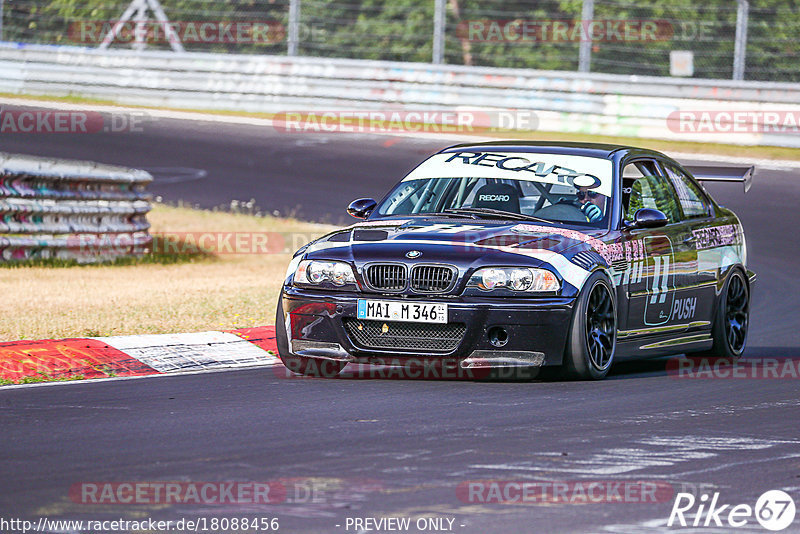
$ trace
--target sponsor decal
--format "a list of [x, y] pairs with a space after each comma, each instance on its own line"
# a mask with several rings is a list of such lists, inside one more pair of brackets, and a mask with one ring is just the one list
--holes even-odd
[[671, 319], [674, 320], [681, 320], [692, 319], [695, 314], [697, 299], [696, 297], [690, 297], [688, 298], [684, 298], [676, 299], [673, 307]]
[[559, 183], [573, 185], [577, 179], [579, 186], [593, 189], [600, 186], [601, 180], [592, 174], [582, 173], [572, 169], [558, 165], [546, 163], [542, 161], [532, 161], [526, 157], [518, 155], [510, 155], [491, 153], [458, 152], [451, 155], [445, 162], [450, 163], [454, 161], [472, 165], [488, 167], [496, 167], [503, 170], [517, 172], [523, 171], [532, 173], [539, 177], [556, 176]]
[[462, 151], [456, 152], [435, 154], [423, 162], [404, 178], [404, 181], [435, 178], [472, 178], [476, 177], [519, 180], [569, 186], [590, 188], [607, 197], [611, 196], [612, 161], [606, 159], [583, 156], [556, 154], [545, 154], [522, 152], [508, 153]]
[[480, 201], [491, 202], [507, 202], [511, 199], [509, 195], [488, 195], [485, 194], [477, 196]]
[[713, 227], [696, 229], [691, 231], [696, 239], [696, 249], [701, 250], [717, 247], [736, 244], [740, 244], [739, 229], [738, 225], [732, 224]]
[[612, 262], [621, 261], [625, 256], [623, 243], [618, 242], [608, 244], [604, 243], [598, 248], [598, 252], [610, 265]]
[[564, 228], [527, 224], [517, 224], [509, 230], [516, 233], [538, 233], [555, 234], [570, 239], [588, 244], [598, 252], [609, 264], [626, 259], [626, 252], [623, 243], [606, 243], [596, 238], [581, 232]]

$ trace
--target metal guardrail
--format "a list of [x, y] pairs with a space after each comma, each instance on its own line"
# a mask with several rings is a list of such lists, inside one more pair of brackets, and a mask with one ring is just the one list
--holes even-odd
[[12, 261], [49, 258], [70, 259], [88, 263], [144, 254], [148, 251], [152, 240], [146, 215], [150, 209], [149, 194], [144, 190], [153, 177], [145, 171], [87, 162], [0, 153], [0, 261]]
[[800, 134], [760, 128], [750, 131], [708, 136], [707, 132], [680, 131], [674, 124], [675, 112], [691, 111], [760, 113], [766, 111], [800, 114], [800, 84], [635, 76], [341, 59], [118, 50], [104, 50], [36, 45], [1, 44], [0, 49], [0, 93], [67, 95], [104, 99], [126, 104], [164, 106], [187, 109], [269, 112], [322, 110], [407, 109], [525, 110], [537, 112], [538, 130], [548, 131], [784, 146], [800, 146]]
[[711, 0], [695, 6], [684, 2], [613, 0], [539, 0], [532, 2], [435, 0], [348, 2], [324, 0], [267, 0], [235, 1], [115, 0], [87, 2], [5, 1], [6, 17], [0, 17], [0, 40], [41, 44], [185, 51], [369, 59], [496, 67], [549, 68], [554, 70], [664, 76], [670, 73], [698, 78], [800, 82], [796, 61], [800, 48], [797, 39], [797, 12], [792, 0]]

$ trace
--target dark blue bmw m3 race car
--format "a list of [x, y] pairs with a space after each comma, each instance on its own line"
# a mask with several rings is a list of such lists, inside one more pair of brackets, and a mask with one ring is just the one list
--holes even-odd
[[278, 304], [276, 331], [280, 358], [289, 369], [300, 374], [335, 376], [347, 363], [382, 364], [410, 359], [467, 369], [553, 370], [564, 377], [592, 379], [604, 378], [615, 361], [693, 352], [736, 359], [744, 352], [747, 336], [751, 286], [756, 276], [748, 270], [744, 228], [735, 214], [714, 202], [699, 181], [741, 181], [748, 190], [755, 169], [687, 168], [657, 151], [614, 145], [506, 141], [453, 146], [429, 157], [402, 179], [380, 202], [365, 198], [352, 202], [347, 212], [364, 221], [329, 234], [299, 249], [289, 265]]

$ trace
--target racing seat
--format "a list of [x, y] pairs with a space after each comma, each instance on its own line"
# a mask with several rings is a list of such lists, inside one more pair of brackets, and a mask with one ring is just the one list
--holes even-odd
[[481, 208], [488, 208], [506, 211], [516, 213], [520, 213], [520, 194], [517, 188], [507, 184], [497, 183], [490, 183], [483, 186], [476, 191], [474, 202], [472, 207]]

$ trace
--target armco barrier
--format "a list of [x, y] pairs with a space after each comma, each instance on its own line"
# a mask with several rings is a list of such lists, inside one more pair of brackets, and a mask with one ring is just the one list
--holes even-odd
[[798, 129], [763, 128], [764, 123], [748, 124], [737, 132], [715, 123], [713, 132], [682, 130], [675, 124], [676, 111], [708, 111], [714, 120], [733, 112], [757, 115], [769, 111], [800, 117], [800, 84], [688, 79], [442, 65], [343, 59], [94, 49], [0, 43], [0, 92], [20, 94], [73, 95], [114, 101], [118, 103], [193, 109], [275, 112], [287, 111], [390, 109], [407, 110], [442, 109], [536, 111], [539, 130], [686, 140], [800, 147]]
[[0, 153], [0, 261], [54, 258], [73, 259], [83, 262], [96, 262], [145, 253], [151, 242], [146, 214], [150, 209], [149, 196], [144, 187], [152, 180], [152, 176], [144, 171], [86, 162]]

